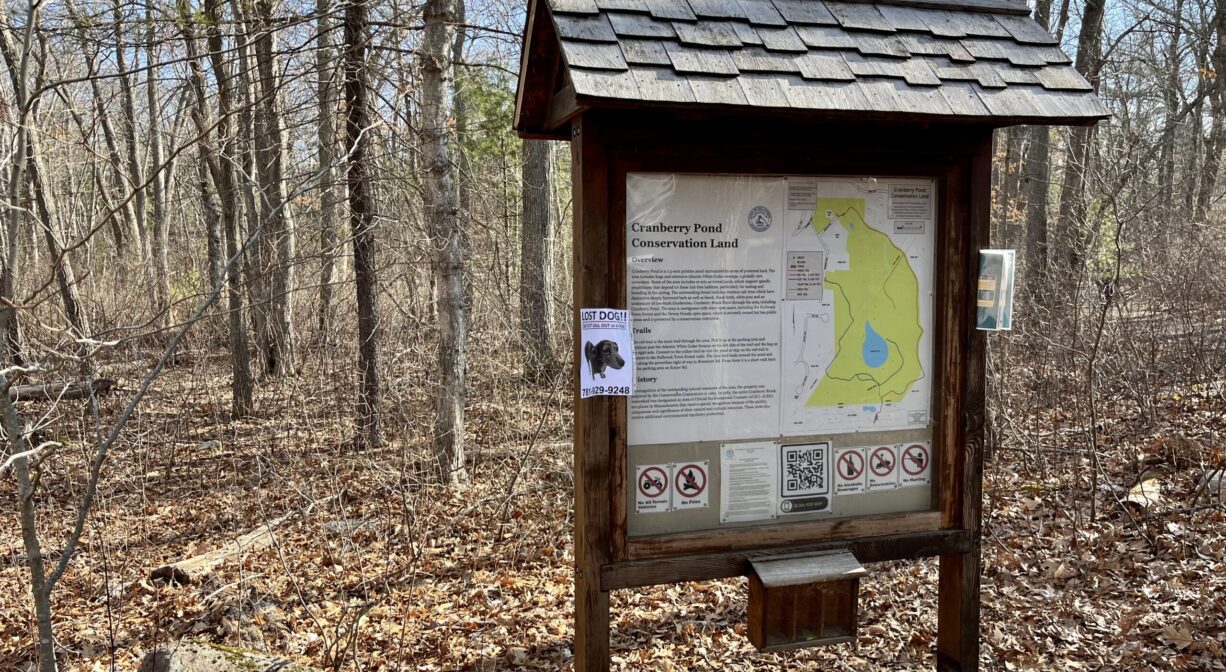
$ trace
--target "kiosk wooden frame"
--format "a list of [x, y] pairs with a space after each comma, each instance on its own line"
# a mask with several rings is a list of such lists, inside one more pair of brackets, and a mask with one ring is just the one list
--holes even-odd
[[727, 174], [881, 175], [936, 178], [938, 187], [933, 410], [934, 477], [932, 503], [926, 511], [639, 537], [627, 536], [627, 399], [604, 396], [575, 401], [576, 671], [591, 672], [609, 667], [609, 591], [670, 582], [748, 575], [752, 559], [849, 549], [861, 562], [940, 556], [937, 668], [949, 670], [978, 670], [978, 639], [985, 340], [973, 323], [978, 250], [989, 247], [992, 129], [1017, 123], [1092, 124], [1107, 114], [1090, 89], [1018, 0], [885, 0], [870, 2], [792, 0], [532, 0], [528, 9], [515, 124], [523, 137], [571, 140], [574, 207], [574, 302], [576, 307], [626, 307], [626, 174], [636, 172]]

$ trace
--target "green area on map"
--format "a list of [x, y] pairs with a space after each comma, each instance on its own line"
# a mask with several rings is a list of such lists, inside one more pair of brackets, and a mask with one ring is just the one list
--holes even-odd
[[922, 334], [918, 280], [904, 252], [897, 247], [886, 234], [869, 226], [865, 219], [865, 200], [848, 198], [817, 198], [815, 215], [830, 211], [847, 231], [848, 271], [827, 271], [823, 288], [834, 292], [836, 354], [806, 405], [814, 408], [840, 405], [878, 405], [902, 400], [913, 383], [924, 375], [918, 351]]

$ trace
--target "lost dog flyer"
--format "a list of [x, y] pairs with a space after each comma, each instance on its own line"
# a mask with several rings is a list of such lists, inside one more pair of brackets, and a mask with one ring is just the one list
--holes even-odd
[[592, 308], [580, 310], [582, 352], [583, 362], [581, 369], [580, 386], [581, 399], [596, 396], [629, 396], [634, 390], [634, 358], [629, 311], [609, 308]]

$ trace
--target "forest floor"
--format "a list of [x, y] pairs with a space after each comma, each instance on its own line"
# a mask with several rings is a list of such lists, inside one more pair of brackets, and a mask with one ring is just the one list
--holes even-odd
[[[235, 423], [225, 420], [228, 391], [222, 363], [216, 358], [167, 372], [134, 420], [112, 458], [79, 552], [54, 597], [62, 670], [132, 670], [151, 647], [185, 636], [266, 649], [328, 670], [566, 670], [572, 662], [572, 488], [568, 393], [478, 379], [469, 413], [471, 488], [450, 491], [428, 483], [429, 383], [419, 373], [389, 384], [389, 444], [376, 452], [348, 451], [350, 369], [328, 370], [321, 359], [295, 380], [267, 381], [259, 388], [259, 416]], [[1206, 467], [1225, 464], [1226, 404], [1222, 389], [1198, 386], [1161, 394], [1145, 412], [1123, 406], [1103, 409], [1096, 516], [1090, 520], [1088, 495], [1094, 464], [1068, 452], [1082, 433], [1063, 428], [1062, 409], [1035, 407], [1009, 416], [1010, 429], [986, 465], [982, 653], [986, 670], [1226, 670], [1226, 506], [1192, 496]], [[613, 593], [613, 666], [619, 670], [932, 670], [935, 661], [937, 563], [928, 561], [873, 564], [861, 588], [860, 632], [853, 643], [783, 654], [757, 654], [745, 636], [747, 586], [744, 579], [682, 584]], [[0, 532], [0, 670], [32, 670], [34, 631], [23, 552], [13, 507], [5, 504]], [[80, 499], [88, 448], [64, 449], [43, 477], [39, 513], [45, 547], [54, 554]], [[224, 564], [201, 584], [173, 585], [149, 578], [158, 565], [203, 553], [287, 512], [271, 547]], [[1145, 468], [1158, 479], [1163, 493], [1145, 506], [1120, 503]], [[66, 401], [50, 419], [85, 434], [90, 421]], [[123, 388], [105, 402], [104, 417], [113, 417], [131, 395]], [[3, 501], [12, 502], [13, 479], [5, 475]], [[139, 371], [121, 378], [121, 387], [134, 388]]]

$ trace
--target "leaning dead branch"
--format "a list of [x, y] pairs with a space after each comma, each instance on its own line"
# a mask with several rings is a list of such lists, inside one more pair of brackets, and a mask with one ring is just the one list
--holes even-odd
[[91, 397], [91, 387], [93, 395], [102, 396], [110, 392], [115, 386], [115, 380], [103, 378], [92, 381], [75, 381], [64, 383], [32, 384], [10, 386], [8, 393], [9, 398], [13, 403], [36, 401], [56, 401], [85, 399]]

